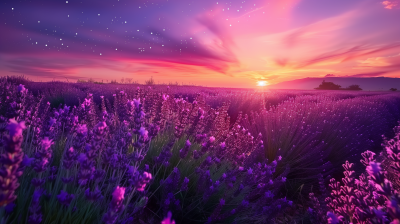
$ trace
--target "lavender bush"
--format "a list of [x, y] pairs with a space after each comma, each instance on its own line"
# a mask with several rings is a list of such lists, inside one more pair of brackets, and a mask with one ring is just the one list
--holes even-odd
[[[400, 196], [398, 190], [398, 185], [393, 183], [398, 183], [400, 174], [400, 162], [399, 158], [400, 154], [400, 126], [395, 126], [395, 136], [391, 139], [384, 138], [384, 142], [382, 145], [384, 149], [378, 158], [374, 158], [376, 154], [370, 151], [366, 151], [362, 153], [362, 158], [360, 161], [366, 168], [364, 173], [363, 171], [357, 180], [354, 168], [355, 164], [347, 162], [343, 164], [344, 172], [344, 177], [341, 183], [332, 178], [329, 185], [331, 189], [331, 197], [327, 197], [324, 201], [316, 197], [313, 193], [309, 193], [313, 208], [309, 208], [309, 215], [313, 221], [323, 223], [341, 223], [345, 224], [354, 223], [389, 223], [394, 224], [400, 222], [400, 208], [399, 203]], [[381, 163], [376, 161], [381, 159]], [[321, 190], [326, 192], [326, 189]]]
[[[281, 213], [288, 206], [292, 206], [292, 202], [281, 198], [276, 192], [285, 181], [285, 173], [274, 176], [275, 169], [281, 159], [277, 157], [274, 161], [249, 156], [253, 152], [261, 152], [263, 147], [260, 134], [254, 138], [247, 130], [231, 125], [227, 111], [228, 105], [214, 109], [207, 105], [200, 94], [193, 103], [181, 98], [172, 98], [167, 92], [159, 93], [139, 88], [131, 95], [121, 90], [114, 94], [112, 103], [107, 103], [102, 97], [101, 106], [94, 102], [93, 94], [89, 94], [76, 106], [61, 105], [55, 108], [44, 102], [45, 97], [41, 95], [34, 97], [24, 86], [16, 86], [3, 79], [3, 84], [9, 86], [10, 92], [4, 92], [2, 97], [11, 105], [18, 101], [17, 105], [4, 113], [9, 117], [14, 116], [15, 120], [5, 117], [2, 121], [7, 122], [7, 128], [2, 132], [5, 137], [2, 143], [3, 166], [6, 171], [2, 172], [2, 184], [5, 188], [2, 198], [2, 222], [7, 223], [19, 222], [32, 223], [159, 223], [172, 212], [177, 222], [205, 223], [232, 222], [244, 214], [260, 216], [267, 207], [282, 206]], [[264, 218], [272, 218], [277, 213], [271, 213]], [[26, 114], [26, 108], [32, 108], [30, 112]], [[5, 185], [9, 179], [13, 184]], [[7, 161], [11, 157], [16, 158], [12, 161]]]

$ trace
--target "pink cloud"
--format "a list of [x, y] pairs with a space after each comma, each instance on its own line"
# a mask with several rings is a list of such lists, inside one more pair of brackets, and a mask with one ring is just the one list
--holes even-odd
[[383, 1], [382, 3], [385, 7], [387, 9], [393, 9], [399, 5], [399, 1]]

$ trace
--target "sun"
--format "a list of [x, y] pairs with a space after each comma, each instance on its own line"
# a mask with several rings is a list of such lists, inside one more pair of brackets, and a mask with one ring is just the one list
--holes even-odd
[[266, 81], [258, 81], [257, 84], [257, 86], [267, 86], [268, 84], [268, 82]]

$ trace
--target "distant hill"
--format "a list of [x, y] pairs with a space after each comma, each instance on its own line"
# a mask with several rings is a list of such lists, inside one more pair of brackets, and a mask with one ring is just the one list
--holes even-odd
[[299, 89], [310, 90], [315, 88], [319, 86], [324, 79], [327, 82], [332, 82], [343, 87], [347, 87], [351, 85], [358, 85], [365, 91], [389, 91], [390, 88], [396, 88], [400, 90], [400, 78], [377, 77], [367, 78], [343, 77], [323, 77], [319, 78], [307, 78], [294, 80], [283, 82], [273, 85], [268, 86], [268, 89]]

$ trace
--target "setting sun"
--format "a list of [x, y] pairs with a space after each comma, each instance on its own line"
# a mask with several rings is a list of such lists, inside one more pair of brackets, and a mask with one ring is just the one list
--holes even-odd
[[268, 82], [266, 81], [258, 81], [257, 84], [257, 86], [267, 86], [268, 84]]

